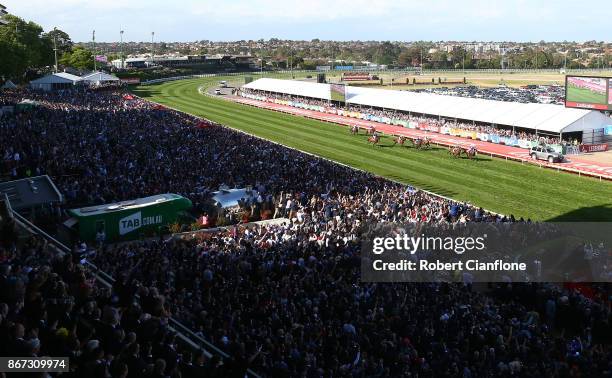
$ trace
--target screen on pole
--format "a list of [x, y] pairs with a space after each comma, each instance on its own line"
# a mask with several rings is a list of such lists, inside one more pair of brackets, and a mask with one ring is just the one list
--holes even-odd
[[600, 110], [612, 110], [612, 78], [579, 76], [566, 76], [566, 85], [565, 106], [567, 107]]
[[332, 101], [345, 102], [346, 100], [345, 85], [341, 84], [330, 84], [330, 89], [331, 93], [330, 97]]

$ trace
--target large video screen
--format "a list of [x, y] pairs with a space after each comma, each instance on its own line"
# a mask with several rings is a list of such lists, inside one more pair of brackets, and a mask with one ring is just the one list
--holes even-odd
[[565, 105], [566, 107], [590, 109], [601, 110], [612, 110], [612, 78], [577, 76], [566, 76], [566, 90]]
[[341, 84], [330, 84], [330, 87], [331, 95], [330, 97], [332, 101], [346, 102], [346, 98], [345, 85]]

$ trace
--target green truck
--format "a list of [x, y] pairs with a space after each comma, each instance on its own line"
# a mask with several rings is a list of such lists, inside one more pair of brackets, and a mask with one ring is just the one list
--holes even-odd
[[188, 217], [186, 211], [192, 207], [191, 201], [179, 195], [167, 193], [148, 197], [114, 203], [68, 210], [72, 217], [64, 224], [71, 229], [76, 230], [79, 238], [84, 241], [102, 240], [107, 242], [111, 242], [136, 239], [140, 237], [157, 235], [162, 229], [184, 217]]

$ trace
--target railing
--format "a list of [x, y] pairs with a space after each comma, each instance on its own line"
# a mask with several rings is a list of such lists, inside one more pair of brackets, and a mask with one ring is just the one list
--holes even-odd
[[[219, 355], [224, 358], [229, 358], [230, 356], [205, 339], [195, 333], [190, 329], [175, 319], [169, 317], [169, 329], [176, 333], [177, 337], [185, 343], [194, 349], [199, 349], [203, 351], [208, 358], [212, 357], [213, 353]], [[17, 212], [12, 212], [16, 220], [20, 225], [31, 233], [40, 235], [44, 238], [60, 253], [69, 253], [72, 251], [66, 246], [29, 221]], [[85, 260], [85, 264], [98, 282], [108, 288], [112, 288], [115, 281], [113, 277], [100, 269], [94, 264]], [[249, 377], [260, 378], [261, 376], [248, 368], [247, 373]]]

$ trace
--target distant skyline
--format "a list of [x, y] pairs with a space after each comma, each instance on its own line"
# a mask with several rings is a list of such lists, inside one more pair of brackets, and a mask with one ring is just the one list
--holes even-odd
[[123, 41], [149, 42], [153, 30], [156, 42], [189, 42], [202, 40], [225, 41], [268, 39], [272, 38], [302, 40], [380, 40], [403, 41], [430, 40], [535, 42], [540, 41], [580, 41], [593, 40], [610, 42], [612, 11], [609, 1], [597, 0], [586, 3], [563, 0], [537, 1], [519, 0], [515, 1], [449, 0], [416, 1], [366, 0], [304, 1], [250, 0], [202, 1], [192, 0], [170, 2], [158, 0], [133, 0], [123, 1], [111, 0], [100, 2], [73, 0], [0, 0], [10, 13], [39, 24], [48, 32], [56, 27], [68, 33], [74, 42], [87, 42], [91, 40], [92, 30], [96, 29], [96, 42], [110, 42], [119, 41], [119, 31], [124, 30]]

